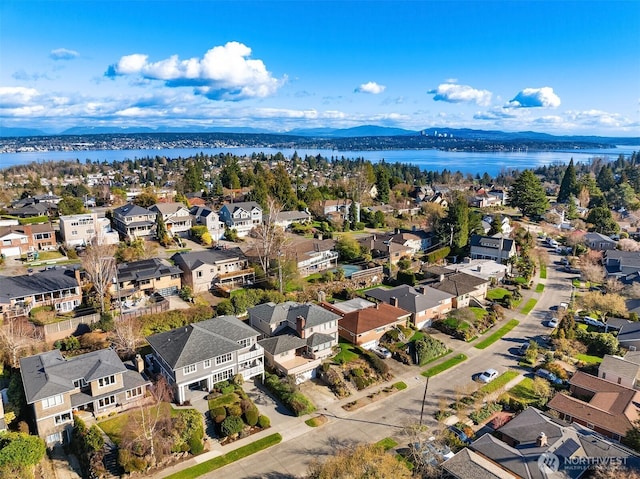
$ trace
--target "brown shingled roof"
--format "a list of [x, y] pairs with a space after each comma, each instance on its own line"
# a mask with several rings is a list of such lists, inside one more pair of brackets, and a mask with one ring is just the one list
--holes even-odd
[[384, 327], [402, 320], [406, 320], [411, 314], [404, 310], [385, 303], [379, 303], [375, 307], [367, 308], [349, 313], [343, 316], [339, 321], [339, 326], [357, 335], [379, 328]]

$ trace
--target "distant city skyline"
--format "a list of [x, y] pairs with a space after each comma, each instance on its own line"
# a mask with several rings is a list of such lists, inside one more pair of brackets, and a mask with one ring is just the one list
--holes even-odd
[[418, 130], [433, 127], [542, 132], [559, 135], [640, 136], [640, 2], [634, 1], [363, 1], [218, 1], [6, 0], [0, 6], [0, 125], [58, 132], [74, 126], [115, 127], [247, 127], [283, 132], [298, 128], [349, 128], [365, 124]]

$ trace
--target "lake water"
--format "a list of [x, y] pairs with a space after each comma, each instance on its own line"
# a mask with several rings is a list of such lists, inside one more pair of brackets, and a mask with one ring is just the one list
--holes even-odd
[[108, 162], [158, 156], [170, 158], [187, 157], [200, 153], [211, 155], [226, 153], [242, 156], [260, 152], [270, 155], [280, 152], [289, 159], [296, 150], [300, 157], [319, 154], [328, 158], [362, 158], [374, 162], [382, 160], [389, 162], [398, 162], [417, 165], [424, 170], [440, 171], [446, 169], [472, 175], [487, 173], [494, 176], [504, 169], [523, 169], [559, 163], [568, 163], [572, 157], [575, 162], [588, 163], [594, 158], [603, 158], [614, 161], [620, 154], [629, 155], [635, 151], [640, 151], [640, 146], [625, 146], [608, 149], [558, 151], [520, 151], [492, 153], [488, 152], [457, 152], [434, 150], [394, 150], [372, 151], [344, 151], [321, 149], [230, 148], [191, 148], [128, 150], [64, 151], [7, 153], [0, 154], [0, 169], [15, 165], [26, 164], [33, 162], [68, 160], [83, 162], [88, 159]]

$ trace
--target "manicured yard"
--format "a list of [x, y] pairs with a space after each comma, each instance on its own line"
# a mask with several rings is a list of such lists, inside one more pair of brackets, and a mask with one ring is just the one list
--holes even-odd
[[37, 262], [41, 262], [53, 260], [58, 259], [63, 257], [63, 255], [58, 251], [39, 251], [38, 254], [38, 258]]
[[540, 278], [542, 279], [546, 279], [547, 277], [547, 266], [546, 264], [541, 262], [540, 265]]
[[545, 285], [542, 283], [538, 283], [535, 290], [536, 293], [542, 293], [544, 290]]
[[602, 362], [603, 358], [596, 356], [584, 354], [577, 354], [576, 353], [575, 358], [588, 364], [599, 364]]
[[450, 358], [442, 363], [427, 370], [421, 374], [426, 377], [431, 377], [436, 375], [459, 364], [469, 358], [464, 354], [459, 354], [451, 358]]
[[304, 422], [310, 427], [316, 427], [320, 426], [324, 424], [328, 421], [327, 417], [323, 415], [319, 415], [319, 416], [314, 417], [307, 420]]
[[507, 371], [496, 378], [496, 379], [478, 389], [480, 391], [486, 394], [492, 393], [502, 388], [512, 380], [516, 378], [520, 374], [516, 371]]
[[478, 320], [482, 320], [487, 314], [487, 312], [485, 309], [478, 307], [469, 307], [469, 310], [472, 311], [475, 316]]
[[380, 446], [386, 451], [387, 451], [394, 448], [399, 444], [393, 439], [388, 437], [377, 442], [376, 445]]
[[[116, 415], [97, 424], [117, 446], [119, 444], [122, 436], [122, 432], [126, 429], [127, 425], [133, 423], [141, 423], [141, 416], [140, 411], [138, 409]], [[180, 414], [180, 410], [174, 409], [170, 403], [165, 402], [160, 404], [161, 412], [162, 417], [168, 408], [172, 417], [176, 417]], [[155, 416], [154, 412], [150, 413]]]
[[164, 479], [193, 479], [244, 458], [281, 442], [283, 437], [277, 433], [258, 440], [250, 444], [241, 447], [226, 454], [217, 457], [170, 475]]
[[510, 293], [507, 289], [503, 288], [492, 288], [494, 289], [490, 289], [487, 293], [487, 299], [494, 301], [503, 299], [505, 295], [510, 294]]
[[533, 298], [530, 298], [526, 303], [523, 308], [522, 307], [521, 313], [525, 315], [529, 314], [531, 311], [535, 306], [537, 302], [537, 300]]
[[344, 364], [355, 360], [360, 357], [353, 344], [343, 342], [339, 342], [338, 347], [340, 348], [340, 352], [333, 357], [333, 361], [339, 364]]
[[515, 386], [508, 391], [507, 394], [512, 397], [519, 400], [525, 404], [538, 402], [539, 398], [534, 392], [533, 387], [533, 382], [534, 382], [532, 378], [525, 378]]
[[478, 349], [484, 349], [486, 348], [500, 339], [518, 325], [519, 321], [515, 319], [512, 319], [498, 330], [474, 346]]

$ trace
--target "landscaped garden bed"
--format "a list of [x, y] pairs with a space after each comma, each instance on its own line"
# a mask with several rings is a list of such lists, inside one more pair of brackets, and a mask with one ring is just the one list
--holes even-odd
[[401, 390], [406, 389], [407, 385], [403, 382], [399, 382], [389, 386], [387, 386], [371, 393], [365, 397], [356, 400], [348, 403], [342, 406], [346, 411], [353, 411], [372, 403], [387, 397]]
[[492, 327], [497, 321], [503, 317], [501, 310], [495, 308], [488, 311], [481, 308], [464, 308], [451, 311], [445, 319], [434, 322], [433, 327], [438, 330], [455, 338], [469, 342]]
[[207, 397], [210, 416], [215, 425], [216, 432], [220, 438], [220, 442], [223, 446], [238, 439], [246, 437], [269, 427], [270, 423], [269, 418], [259, 414], [258, 409], [239, 384], [224, 381], [215, 385], [213, 391]]

